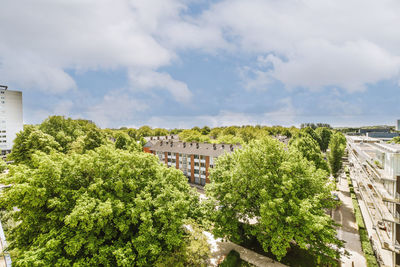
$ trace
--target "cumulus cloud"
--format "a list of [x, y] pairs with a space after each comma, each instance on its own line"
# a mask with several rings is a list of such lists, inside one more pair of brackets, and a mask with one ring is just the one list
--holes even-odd
[[0, 75], [5, 82], [9, 82], [24, 87], [29, 87], [56, 92], [64, 91], [75, 87], [75, 83], [64, 70], [68, 69], [73, 71], [98, 70], [133, 67], [154, 69], [170, 63], [175, 56], [173, 51], [166, 48], [156, 40], [155, 36], [159, 25], [170, 19], [175, 19], [182, 7], [178, 0], [153, 1], [132, 1], [126, 0], [120, 1], [98, 0], [72, 1], [61, 1], [41, 0], [33, 2], [26, 0], [20, 1], [4, 0], [0, 12], [0, 34], [2, 38], [0, 42]]
[[400, 65], [400, 37], [396, 31], [400, 25], [400, 3], [394, 0], [373, 1], [351, 0], [327, 1], [310, 0], [292, 1], [287, 0], [277, 1], [251, 0], [247, 1], [233, 0], [226, 0], [213, 5], [208, 11], [204, 12], [200, 19], [206, 25], [212, 24], [220, 30], [220, 34], [236, 46], [236, 50], [258, 55], [270, 55], [267, 61], [273, 64], [273, 70], [264, 71], [258, 68], [252, 69], [253, 78], [245, 77], [244, 81], [248, 88], [267, 86], [270, 79], [277, 79], [290, 88], [299, 86], [314, 89], [326, 86], [335, 85], [342, 87], [350, 92], [363, 90], [366, 84], [375, 83], [381, 80], [399, 77]]
[[89, 106], [85, 112], [86, 117], [90, 119], [99, 124], [100, 127], [116, 127], [129, 124], [130, 121], [138, 120], [137, 116], [142, 112], [147, 110], [149, 106], [141, 101], [120, 90], [113, 90], [105, 95], [102, 100], [93, 106]]
[[162, 72], [158, 72], [150, 70], [131, 70], [129, 73], [129, 77], [132, 85], [134, 88], [147, 89], [156, 88], [160, 88], [168, 90], [173, 96], [177, 101], [184, 103], [190, 101], [192, 95], [186, 84], [180, 81], [173, 79], [168, 73]]

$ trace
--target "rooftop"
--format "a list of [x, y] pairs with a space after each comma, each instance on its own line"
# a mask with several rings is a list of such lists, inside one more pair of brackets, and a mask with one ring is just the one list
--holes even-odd
[[192, 142], [172, 141], [159, 140], [155, 144], [151, 146], [150, 151], [165, 152], [179, 153], [201, 155], [207, 156], [218, 157], [226, 152], [230, 152], [242, 147], [238, 144], [236, 145], [224, 144], [220, 144], [200, 143]]

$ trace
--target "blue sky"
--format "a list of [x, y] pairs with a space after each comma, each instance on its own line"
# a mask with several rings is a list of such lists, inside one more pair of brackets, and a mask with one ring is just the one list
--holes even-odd
[[268, 125], [298, 125], [303, 122], [325, 122], [335, 126], [392, 124], [400, 117], [400, 34], [400, 5], [398, 1], [379, 1], [343, 0], [330, 1], [304, 0], [297, 1], [281, 0], [185, 0], [122, 0], [117, 2], [108, 0], [62, 1], [39, 0], [35, 2], [4, 0], [0, 12], [0, 83], [12, 89], [23, 91], [25, 123], [39, 123], [48, 116], [54, 114], [94, 120], [100, 127], [138, 127], [145, 125], [170, 128], [181, 127], [261, 124]]

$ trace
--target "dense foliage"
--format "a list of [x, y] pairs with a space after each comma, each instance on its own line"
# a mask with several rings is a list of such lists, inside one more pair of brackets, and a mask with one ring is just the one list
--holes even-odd
[[210, 205], [215, 208], [212, 217], [214, 224], [214, 232], [217, 236], [224, 237], [239, 243], [248, 238], [256, 238], [265, 251], [270, 251], [279, 259], [285, 256], [288, 250], [294, 244], [315, 254], [321, 256], [322, 260], [331, 262], [340, 257], [340, 252], [336, 249], [343, 246], [343, 242], [337, 239], [333, 220], [325, 213], [326, 209], [332, 208], [337, 204], [332, 200], [331, 191], [334, 187], [326, 177], [326, 172], [316, 168], [295, 149], [286, 150], [283, 144], [273, 138], [267, 137], [260, 140], [250, 142], [247, 146], [230, 154], [219, 157], [217, 163], [211, 173], [211, 184], [206, 186], [206, 192], [210, 198]]
[[290, 144], [291, 148], [293, 148], [300, 152], [302, 156], [308, 160], [309, 161], [314, 163], [316, 167], [316, 168], [324, 170], [328, 172], [329, 172], [329, 167], [327, 162], [325, 161], [321, 152], [319, 144], [310, 136], [310, 135], [306, 134], [292, 139], [289, 144]]
[[68, 266], [72, 265], [83, 266], [169, 266], [172, 261], [174, 266], [207, 266], [210, 251], [208, 244], [200, 226], [191, 217], [200, 222], [204, 213], [200, 206], [197, 193], [190, 188], [186, 179], [180, 171], [160, 165], [156, 156], [142, 152], [143, 136], [154, 134], [164, 135], [169, 133], [164, 129], [151, 129], [148, 125], [137, 129], [102, 130], [89, 121], [72, 119], [53, 115], [38, 126], [26, 125], [23, 131], [17, 134], [9, 159], [15, 161], [7, 175], [3, 174], [0, 183], [14, 185], [3, 193], [0, 199], [1, 208], [8, 210], [5, 216], [11, 223], [7, 235], [13, 257], [13, 263], [17, 266]]
[[342, 168], [342, 158], [344, 154], [346, 146], [346, 139], [344, 135], [340, 132], [337, 132], [331, 135], [329, 146], [328, 161], [330, 166], [331, 172], [334, 177], [337, 177], [341, 168]]
[[9, 233], [10, 249], [16, 256], [12, 262], [17, 266], [55, 265], [68, 266], [75, 264], [82, 266], [148, 266], [158, 261], [159, 257], [177, 253], [184, 245], [186, 233], [183, 226], [187, 218], [194, 217], [198, 209], [198, 198], [187, 183], [186, 179], [180, 171], [160, 165], [157, 158], [147, 153], [118, 150], [109, 145], [92, 150], [85, 154], [37, 153], [32, 154], [31, 167], [21, 164], [10, 168], [10, 173], [0, 182], [14, 185], [1, 195], [1, 205], [12, 213], [12, 219], [19, 222]]
[[211, 129], [205, 126], [201, 130], [199, 127], [195, 127], [189, 130], [182, 130], [179, 134], [179, 138], [184, 141], [189, 142], [204, 142], [213, 143], [240, 144], [244, 144], [254, 140], [262, 138], [265, 136], [284, 136], [288, 138], [298, 133], [299, 130], [295, 127], [287, 128], [279, 126], [268, 127], [266, 126], [244, 126], [240, 127], [236, 126], [224, 127], [216, 127]]
[[320, 147], [321, 151], [325, 152], [327, 149], [329, 145], [330, 139], [332, 132], [329, 128], [325, 127], [319, 127], [321, 128], [317, 128], [315, 131], [318, 135], [320, 139]]

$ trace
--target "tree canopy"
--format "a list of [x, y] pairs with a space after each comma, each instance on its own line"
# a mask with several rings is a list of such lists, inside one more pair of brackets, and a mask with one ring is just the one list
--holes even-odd
[[331, 172], [334, 177], [337, 177], [339, 172], [342, 167], [342, 158], [344, 154], [346, 146], [346, 139], [344, 135], [340, 132], [336, 132], [331, 136], [329, 146], [328, 161], [330, 166]]
[[34, 126], [30, 125], [25, 125], [24, 130], [17, 134], [16, 138], [14, 140], [14, 145], [12, 149], [12, 153], [8, 157], [9, 159], [14, 161], [17, 164], [21, 163], [28, 164], [31, 160], [32, 155], [37, 151], [41, 151], [45, 153], [50, 153], [54, 151], [61, 151], [62, 149], [58, 142], [55, 141], [54, 137], [45, 133], [38, 129]]
[[172, 255], [189, 244], [186, 240], [187, 232], [182, 228], [187, 219], [195, 216], [198, 211], [198, 197], [190, 187], [184, 175], [178, 170], [161, 165], [155, 156], [147, 153], [116, 149], [109, 144], [83, 154], [68, 154], [54, 153], [46, 154], [39, 151], [31, 155], [31, 167], [24, 164], [11, 166], [9, 174], [2, 178], [2, 183], [14, 185], [5, 190], [0, 199], [1, 207], [10, 211], [14, 220], [18, 222], [8, 233], [9, 248], [15, 257], [12, 262], [17, 266], [70, 266], [75, 264], [79, 266], [148, 266], [160, 261], [160, 257]]
[[332, 132], [329, 128], [325, 127], [320, 127], [315, 130], [315, 131], [318, 135], [321, 141], [320, 143], [320, 147], [321, 151], [325, 152], [327, 150]]
[[291, 148], [295, 149], [300, 152], [302, 156], [306, 158], [309, 161], [313, 162], [317, 168], [327, 171], [329, 174], [329, 168], [328, 164], [324, 159], [320, 149], [319, 145], [310, 135], [306, 134], [302, 136], [297, 138], [292, 139], [289, 143], [291, 147]]
[[206, 186], [206, 192], [210, 199], [210, 204], [213, 208], [212, 217], [214, 224], [214, 234], [220, 237], [224, 237], [239, 243], [248, 238], [256, 238], [265, 251], [270, 251], [280, 260], [287, 252], [294, 243], [301, 248], [306, 249], [328, 261], [341, 257], [338, 248], [343, 246], [343, 242], [337, 239], [333, 221], [324, 211], [336, 205], [331, 196], [331, 191], [334, 187], [326, 177], [326, 172], [316, 168], [296, 150], [286, 150], [284, 145], [272, 138], [268, 137], [259, 140], [252, 141], [242, 149], [219, 157], [210, 174], [211, 183]]

